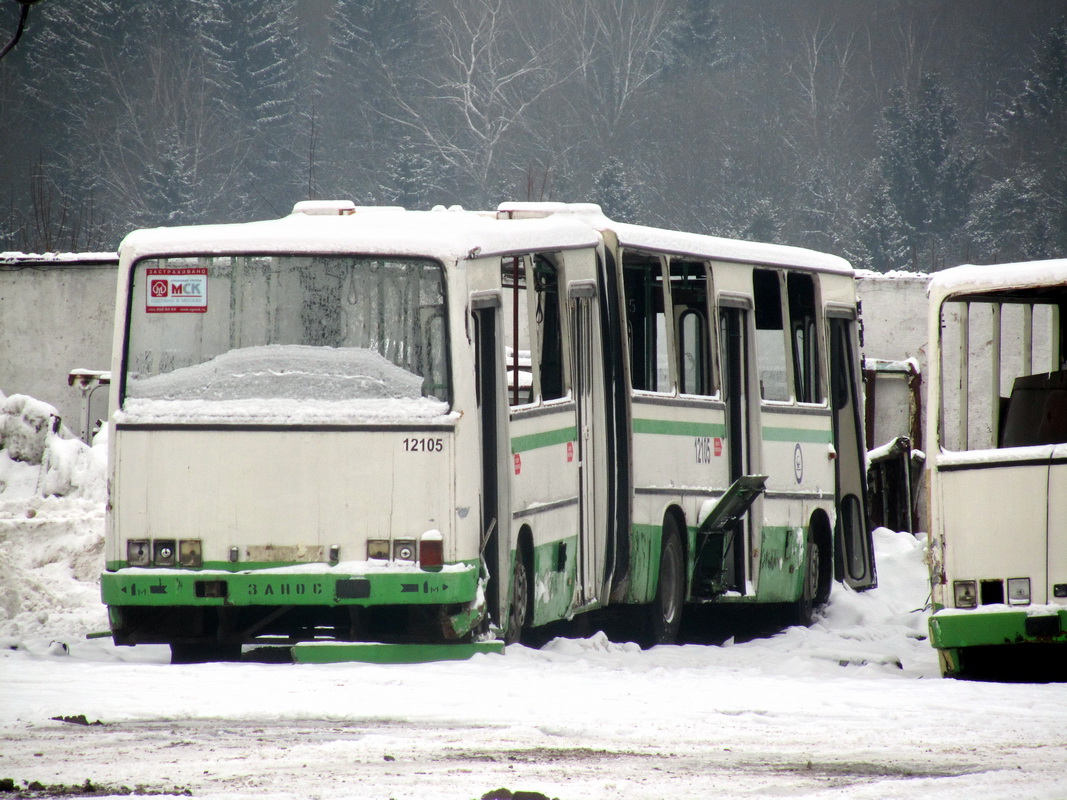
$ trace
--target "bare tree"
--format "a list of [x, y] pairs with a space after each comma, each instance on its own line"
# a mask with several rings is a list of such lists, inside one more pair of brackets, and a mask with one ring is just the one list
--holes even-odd
[[602, 147], [609, 147], [624, 135], [637, 112], [636, 107], [668, 63], [671, 53], [673, 27], [679, 19], [679, 4], [674, 0], [574, 0], [560, 5], [558, 13], [567, 35], [569, 55], [573, 62], [571, 69], [574, 103], [580, 118], [587, 120], [592, 129], [592, 138]]
[[519, 167], [517, 161], [508, 162], [509, 154], [517, 151], [516, 140], [525, 138], [521, 125], [532, 105], [562, 79], [555, 66], [558, 41], [535, 34], [538, 3], [511, 4], [502, 0], [448, 0], [424, 4], [432, 24], [434, 38], [423, 79], [424, 97], [407, 97], [398, 83], [394, 99], [399, 112], [393, 120], [416, 131], [431, 147], [452, 172], [469, 180], [475, 193], [483, 200], [492, 197], [502, 170]]

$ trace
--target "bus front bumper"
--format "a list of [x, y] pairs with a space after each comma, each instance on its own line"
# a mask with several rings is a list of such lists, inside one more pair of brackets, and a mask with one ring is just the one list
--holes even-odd
[[1045, 606], [1037, 608], [1008, 609], [995, 611], [980, 609], [963, 611], [945, 610], [935, 612], [930, 618], [929, 625], [932, 645], [939, 650], [1032, 643], [1049, 644], [1067, 643], [1067, 607], [1054, 607]]
[[105, 572], [101, 577], [101, 598], [107, 606], [317, 606], [448, 605], [473, 603], [478, 597], [479, 566], [474, 563], [443, 566], [440, 571], [388, 569], [347, 570], [324, 566], [318, 569], [262, 569], [241, 571], [128, 568]]

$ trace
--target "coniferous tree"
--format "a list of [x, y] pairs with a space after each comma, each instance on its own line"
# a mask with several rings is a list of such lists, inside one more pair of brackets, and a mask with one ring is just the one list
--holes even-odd
[[395, 142], [396, 149], [387, 162], [385, 181], [380, 188], [380, 195], [383, 202], [402, 206], [409, 209], [425, 209], [433, 205], [439, 190], [437, 172], [433, 163], [422, 149], [417, 146], [409, 135], [402, 135]]
[[968, 223], [968, 229], [977, 248], [978, 260], [994, 261], [1044, 258], [1063, 254], [1067, 249], [1067, 21], [1052, 29], [1041, 44], [1019, 91], [996, 121], [994, 131], [1004, 173], [990, 183], [978, 198]]
[[640, 215], [640, 206], [634, 188], [632, 179], [622, 160], [616, 157], [609, 157], [603, 164], [594, 177], [592, 191], [592, 201], [598, 203], [606, 216], [619, 222], [636, 223]]
[[959, 122], [940, 81], [932, 74], [922, 78], [916, 98], [908, 98], [901, 89], [891, 93], [893, 103], [884, 111], [884, 121], [879, 138], [881, 172], [888, 199], [905, 228], [900, 232], [907, 238], [916, 256], [929, 248], [931, 255], [939, 244], [960, 232], [968, 212], [973, 192], [975, 160], [959, 143]]

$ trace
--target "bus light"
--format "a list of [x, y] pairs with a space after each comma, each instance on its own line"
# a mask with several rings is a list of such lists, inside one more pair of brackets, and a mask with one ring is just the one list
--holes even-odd
[[183, 567], [201, 567], [203, 563], [202, 558], [202, 541], [199, 539], [191, 539], [187, 540], [180, 540], [179, 545], [179, 564]]
[[172, 567], [176, 565], [177, 561], [176, 544], [176, 540], [163, 539], [163, 540], [153, 540], [153, 563], [159, 567]]
[[146, 567], [150, 565], [151, 561], [151, 552], [149, 540], [145, 539], [127, 539], [127, 564], [131, 567]]
[[1029, 605], [1031, 597], [1030, 578], [1009, 578], [1007, 582], [1008, 592], [1008, 601], [1010, 605]]
[[395, 561], [414, 562], [416, 555], [416, 544], [414, 540], [395, 540], [393, 544], [393, 556]]
[[390, 544], [388, 540], [380, 539], [372, 539], [367, 541], [367, 556], [369, 560], [388, 560], [390, 556]]
[[433, 530], [425, 533], [421, 538], [419, 545], [419, 558], [420, 566], [425, 569], [430, 568], [440, 568], [443, 564], [443, 538], [439, 531]]
[[955, 607], [960, 608], [976, 608], [976, 582], [972, 580], [968, 581], [954, 581], [954, 593]]

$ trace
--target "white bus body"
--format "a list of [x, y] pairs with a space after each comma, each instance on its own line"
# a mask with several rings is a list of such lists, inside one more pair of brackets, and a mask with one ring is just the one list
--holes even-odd
[[964, 677], [1047, 675], [1066, 677], [1063, 645], [1067, 643], [1067, 379], [1063, 314], [1067, 298], [1067, 260], [988, 266], [963, 266], [937, 273], [930, 282], [930, 369], [927, 460], [931, 498], [930, 548], [933, 612], [930, 624], [932, 644], [938, 648], [944, 675]]
[[243, 644], [315, 641], [456, 642], [497, 634], [516, 641], [524, 629], [614, 604], [641, 608], [632, 636], [650, 644], [674, 639], [684, 602], [792, 604], [801, 622], [828, 594], [833, 575], [861, 589], [876, 582], [866, 515], [854, 276], [847, 263], [825, 254], [612, 223], [595, 206], [512, 203], [492, 212], [357, 209], [349, 203], [312, 203], [277, 221], [134, 232], [122, 243], [115, 348], [107, 554], [103, 590], [117, 644], [169, 643], [178, 659], [234, 656]]

